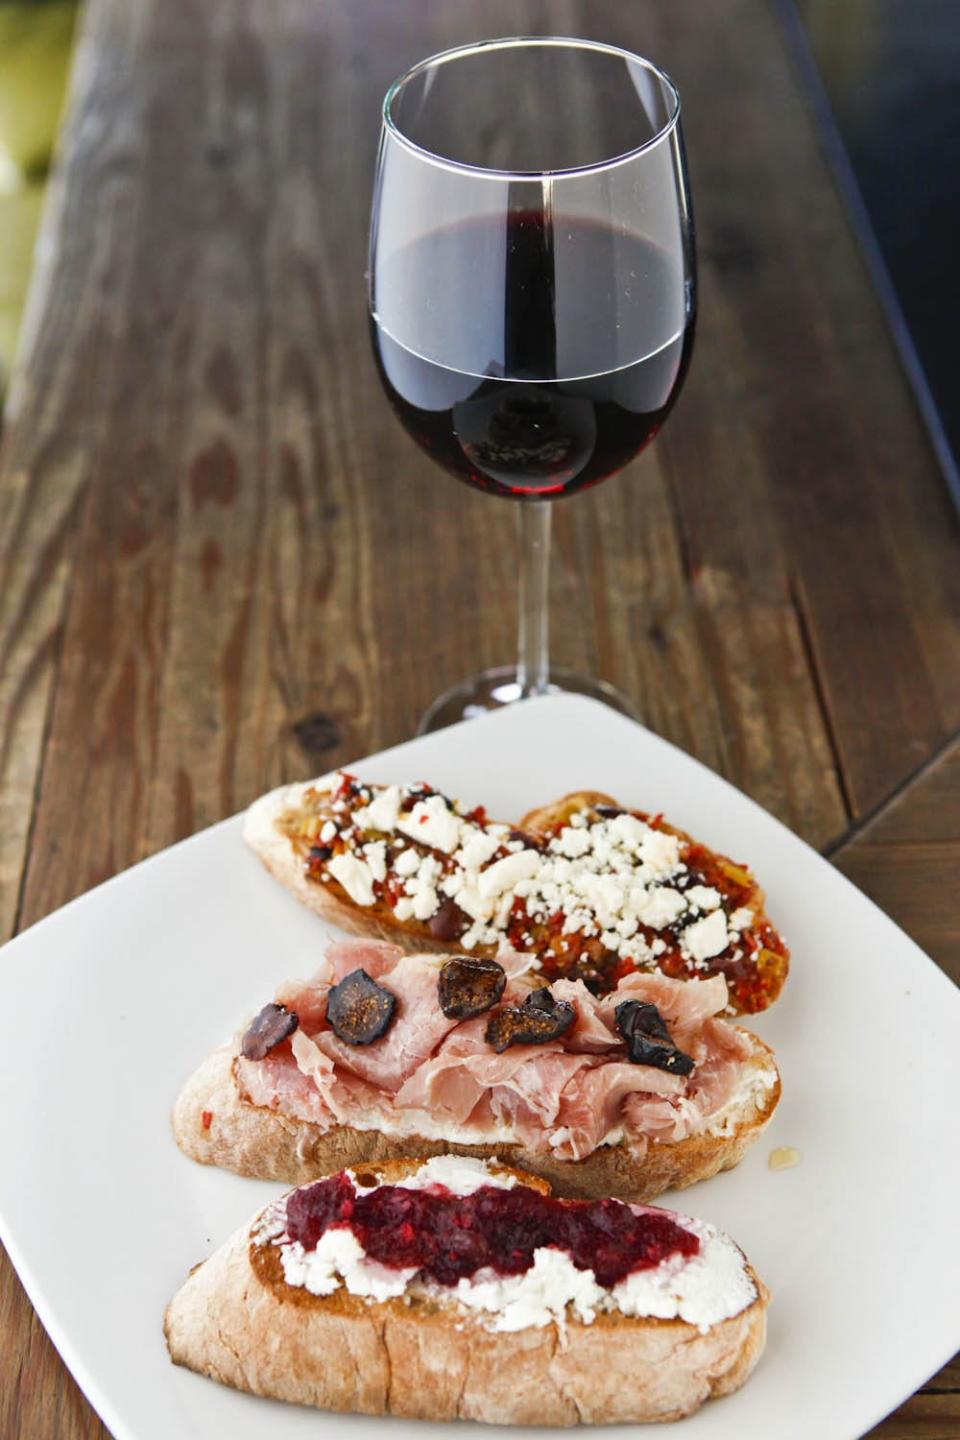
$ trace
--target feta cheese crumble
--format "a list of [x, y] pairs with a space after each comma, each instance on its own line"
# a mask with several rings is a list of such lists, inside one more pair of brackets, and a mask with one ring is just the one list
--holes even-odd
[[685, 863], [686, 841], [631, 813], [577, 812], [542, 842], [485, 820], [482, 811], [467, 811], [424, 785], [368, 787], [345, 776], [330, 805], [338, 823], [327, 820], [319, 832], [324, 844], [342, 840], [348, 850], [310, 861], [312, 879], [335, 879], [355, 904], [368, 907], [383, 899], [399, 922], [428, 922], [450, 900], [460, 912], [447, 932], [465, 952], [480, 948], [493, 954], [504, 942], [533, 955], [536, 968], [600, 965], [622, 959], [644, 968], [655, 968], [668, 952], [684, 964], [670, 975], [713, 973], [717, 956], [741, 957], [741, 934], [755, 923], [754, 911], [727, 898], [728, 891], [707, 883], [695, 860]]
[[331, 859], [327, 866], [329, 872], [356, 904], [365, 907], [374, 904], [373, 874], [369, 864], [348, 852], [342, 852]]

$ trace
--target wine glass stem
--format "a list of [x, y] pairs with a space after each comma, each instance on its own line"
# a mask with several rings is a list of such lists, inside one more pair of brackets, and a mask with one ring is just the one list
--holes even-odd
[[547, 693], [549, 678], [549, 623], [548, 590], [552, 504], [544, 501], [523, 501], [519, 503], [520, 519], [520, 565], [517, 680], [522, 698]]

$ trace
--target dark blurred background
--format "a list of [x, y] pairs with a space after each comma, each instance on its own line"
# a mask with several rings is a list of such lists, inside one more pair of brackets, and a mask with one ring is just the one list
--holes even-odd
[[960, 3], [956, 0], [779, 0], [781, 20], [819, 117], [824, 143], [916, 391], [942, 465], [960, 505], [960, 377], [956, 333], [958, 303], [957, 254], [960, 249]]
[[[955, 322], [957, 286], [954, 260], [960, 241], [960, 0], [771, 0], [819, 123], [822, 139], [894, 333], [947, 480], [960, 505], [960, 368], [956, 359]], [[0, 389], [9, 371], [21, 319], [44, 189], [64, 95], [78, 6], [76, 0], [0, 0]], [[388, 0], [413, 5], [426, 0]]]

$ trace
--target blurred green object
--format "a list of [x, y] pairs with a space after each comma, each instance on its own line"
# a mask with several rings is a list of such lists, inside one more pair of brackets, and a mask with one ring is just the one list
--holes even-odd
[[34, 244], [42, 206], [43, 185], [53, 152], [68, 77], [78, 6], [77, 0], [0, 0], [0, 390], [4, 387], [14, 350], [31, 268]]
[[0, 193], [0, 395], [4, 390], [17, 340], [22, 310], [31, 271], [34, 246], [43, 202], [43, 185], [38, 182], [8, 194]]
[[0, 149], [6, 169], [12, 169], [27, 177], [43, 174], [47, 169], [54, 144], [64, 95], [78, 7], [75, 0], [0, 0]]

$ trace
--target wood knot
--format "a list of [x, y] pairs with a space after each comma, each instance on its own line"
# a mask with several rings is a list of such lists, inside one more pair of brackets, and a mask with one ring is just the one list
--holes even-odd
[[200, 510], [209, 502], [225, 507], [231, 505], [236, 497], [238, 482], [237, 462], [234, 453], [222, 438], [218, 438], [214, 443], [199, 453], [190, 468], [189, 482], [195, 509]]
[[654, 647], [661, 654], [665, 653], [669, 647], [669, 640], [666, 632], [659, 620], [650, 623], [648, 627], [648, 636]]
[[295, 722], [291, 727], [292, 732], [303, 750], [309, 755], [320, 755], [335, 748], [341, 743], [342, 734], [336, 721], [330, 716], [322, 712], [315, 712]]

